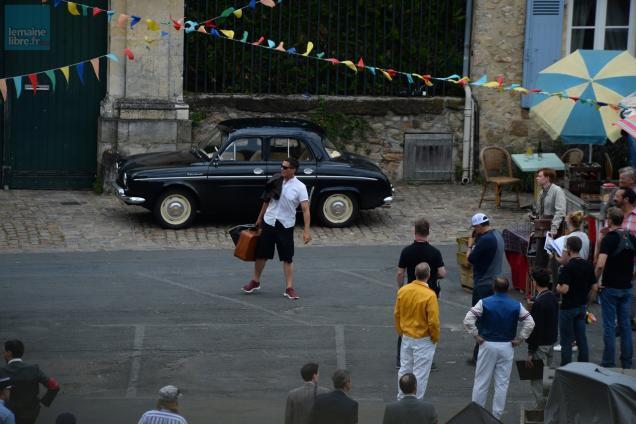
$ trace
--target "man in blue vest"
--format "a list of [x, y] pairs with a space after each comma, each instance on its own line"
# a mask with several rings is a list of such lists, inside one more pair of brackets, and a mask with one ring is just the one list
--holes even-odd
[[[478, 301], [467, 313], [463, 322], [466, 329], [476, 340], [480, 347], [476, 366], [474, 383], [472, 395], [472, 400], [484, 408], [491, 380], [494, 374], [494, 392], [492, 412], [495, 417], [500, 419], [504, 410], [514, 354], [513, 348], [517, 346], [531, 334], [535, 324], [531, 314], [518, 302], [508, 296], [509, 282], [505, 277], [497, 277], [493, 283], [494, 295], [490, 296]], [[521, 329], [517, 337], [517, 324], [521, 323]]]
[[[475, 306], [478, 301], [492, 295], [493, 293], [492, 285], [495, 278], [501, 274], [504, 254], [504, 243], [502, 235], [499, 231], [491, 228], [488, 216], [482, 213], [476, 213], [471, 219], [471, 225], [473, 229], [473, 233], [468, 241], [467, 261], [473, 266], [473, 281], [472, 306]], [[472, 365], [476, 364], [479, 348], [479, 344], [475, 344], [472, 357], [468, 362]]]

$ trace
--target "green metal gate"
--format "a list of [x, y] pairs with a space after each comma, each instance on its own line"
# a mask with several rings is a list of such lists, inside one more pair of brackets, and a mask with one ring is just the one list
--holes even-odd
[[[0, 121], [2, 156], [2, 172], [0, 176], [2, 186], [17, 189], [78, 189], [92, 187], [96, 172], [97, 128], [101, 100], [105, 95], [106, 64], [103, 58], [100, 64], [100, 80], [96, 78], [90, 63], [84, 67], [83, 85], [74, 66], [70, 68], [69, 84], [60, 71], [56, 71], [56, 86], [54, 91], [50, 80], [45, 75], [38, 75], [38, 88], [36, 96], [26, 76], [22, 81], [22, 94], [17, 100], [12, 82], [8, 80], [9, 90], [8, 101], [1, 104], [3, 117]], [[6, 0], [1, 2], [0, 21], [2, 28], [0, 43], [3, 52], [0, 56], [0, 78], [47, 70], [81, 62], [105, 54], [107, 47], [107, 18], [105, 12], [93, 17], [88, 7], [86, 15], [74, 16], [67, 11], [67, 5], [64, 1], [55, 9], [52, 0], [45, 4], [40, 0], [28, 1]], [[16, 39], [7, 47], [10, 31], [9, 24], [16, 26], [19, 19], [23, 25], [30, 25], [24, 14], [39, 15], [41, 30], [49, 25], [50, 48], [46, 40], [39, 49], [16, 47]], [[82, 0], [83, 4], [108, 9], [108, 0]], [[50, 24], [44, 23], [48, 17]]]

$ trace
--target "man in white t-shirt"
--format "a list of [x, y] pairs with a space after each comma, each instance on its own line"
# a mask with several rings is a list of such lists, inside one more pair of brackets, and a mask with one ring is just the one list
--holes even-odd
[[303, 240], [306, 245], [311, 239], [310, 228], [310, 216], [309, 201], [306, 186], [294, 176], [299, 165], [297, 160], [290, 157], [283, 161], [281, 166], [282, 188], [279, 197], [273, 196], [270, 200], [263, 203], [256, 224], [263, 229], [256, 250], [256, 256], [253, 279], [241, 289], [246, 293], [252, 293], [260, 288], [260, 279], [267, 260], [274, 258], [274, 246], [278, 252], [279, 259], [283, 262], [283, 267], [286, 287], [283, 295], [292, 300], [299, 298], [293, 286], [293, 265], [292, 260], [294, 252], [294, 229], [296, 218], [296, 209], [300, 205], [302, 210], [304, 223]]

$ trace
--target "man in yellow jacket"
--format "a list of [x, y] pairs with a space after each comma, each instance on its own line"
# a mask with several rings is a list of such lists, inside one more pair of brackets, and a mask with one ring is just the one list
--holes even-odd
[[[426, 262], [422, 262], [415, 267], [415, 280], [409, 284], [403, 286], [399, 289], [394, 310], [395, 328], [402, 337], [402, 341], [400, 357], [400, 368], [398, 372], [398, 381], [403, 374], [413, 373], [418, 381], [416, 397], [421, 400], [425, 393], [437, 342], [438, 342], [440, 334], [439, 309], [436, 294], [427, 284], [431, 272], [429, 266]], [[405, 395], [398, 389], [398, 400], [402, 399]]]

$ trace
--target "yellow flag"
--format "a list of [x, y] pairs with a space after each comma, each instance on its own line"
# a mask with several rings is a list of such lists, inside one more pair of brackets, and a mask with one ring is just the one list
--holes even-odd
[[220, 30], [220, 32], [226, 36], [228, 38], [233, 39], [234, 37], [234, 31], [230, 30]]
[[159, 31], [160, 29], [160, 28], [159, 24], [155, 21], [151, 19], [147, 19], [146, 22], [148, 30], [155, 31]]
[[378, 68], [383, 75], [390, 81], [392, 81], [392, 77], [385, 71], [381, 69]]
[[68, 84], [70, 75], [69, 67], [67, 66], [63, 67], [61, 67], [60, 70], [63, 74]]
[[91, 64], [95, 74], [98, 80], [99, 80], [99, 67], [100, 65], [99, 58], [94, 58], [90, 60], [90, 62]]
[[491, 81], [484, 84], [482, 85], [485, 87], [491, 88], [495, 88], [499, 86], [499, 83], [496, 81]]
[[353, 62], [346, 60], [348, 61], [341, 61], [341, 63], [345, 65], [349, 68], [357, 73], [358, 71], [356, 67], [353, 63]]
[[77, 4], [73, 2], [68, 2], [67, 4], [68, 12], [73, 15], [78, 16], [80, 15], [80, 13], [77, 8]]
[[517, 87], [513, 89], [513, 91], [520, 92], [524, 94], [528, 94], [529, 92], [526, 88], [522, 87]]
[[310, 40], [307, 44], [307, 48], [305, 53], [301, 54], [304, 56], [308, 56], [313, 49], [314, 47], [314, 45]]
[[235, 10], [233, 13], [236, 18], [241, 18], [243, 13], [242, 14], [242, 9], [237, 9], [239, 10]]

